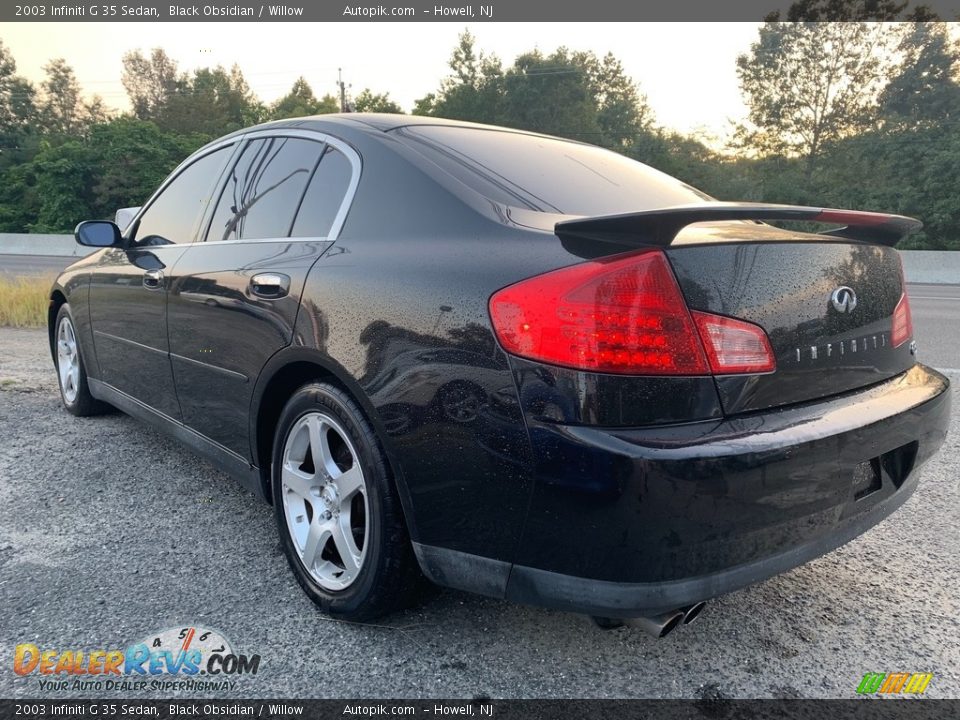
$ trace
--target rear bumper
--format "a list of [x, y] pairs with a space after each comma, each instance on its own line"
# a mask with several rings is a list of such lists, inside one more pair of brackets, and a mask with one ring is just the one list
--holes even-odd
[[537, 464], [537, 479], [522, 540], [513, 564], [460, 557], [435, 548], [417, 548], [428, 574], [442, 583], [537, 605], [598, 615], [627, 617], [653, 614], [698, 602], [771, 577], [839, 547], [884, 519], [906, 501], [917, 485], [919, 467], [940, 447], [945, 437], [950, 415], [949, 381], [940, 374], [920, 365], [879, 385], [820, 402], [714, 421], [642, 429], [610, 430], [527, 420]]

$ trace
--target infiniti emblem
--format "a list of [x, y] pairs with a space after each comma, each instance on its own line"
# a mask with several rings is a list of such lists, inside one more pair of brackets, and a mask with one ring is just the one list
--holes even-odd
[[830, 298], [833, 308], [841, 313], [850, 313], [857, 307], [857, 297], [853, 289], [847, 286], [840, 286], [833, 291]]

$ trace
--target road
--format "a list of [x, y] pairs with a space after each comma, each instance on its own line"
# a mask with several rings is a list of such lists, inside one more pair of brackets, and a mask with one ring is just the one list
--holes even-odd
[[[629, 629], [601, 631], [585, 618], [441, 589], [426, 597], [419, 607], [369, 626], [338, 622], [321, 615], [298, 588], [280, 550], [271, 509], [171, 439], [122, 414], [79, 419], [61, 409], [44, 330], [0, 330], [0, 644], [0, 697], [53, 697], [39, 689], [37, 676], [23, 678], [12, 672], [13, 647], [30, 641], [43, 649], [118, 649], [170, 627], [220, 630], [238, 652], [262, 655], [258, 675], [234, 676], [234, 690], [185, 691], [191, 697], [656, 697], [660, 698], [851, 697], [865, 672], [933, 672], [927, 698], [960, 697], [960, 420], [960, 373], [952, 373], [954, 417], [945, 449], [927, 465], [917, 493], [891, 518], [841, 549], [781, 576], [714, 600], [696, 622], [659, 641]], [[174, 692], [69, 690], [56, 695], [114, 698], [177, 696]]]
[[909, 284], [908, 287], [915, 334], [918, 344], [918, 357], [923, 363], [940, 368], [960, 369], [960, 285], [941, 285]]

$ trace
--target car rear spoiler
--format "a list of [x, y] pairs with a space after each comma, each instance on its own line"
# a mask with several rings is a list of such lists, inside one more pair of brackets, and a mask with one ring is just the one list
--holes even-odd
[[682, 229], [691, 224], [703, 222], [745, 220], [763, 221], [782, 220], [843, 224], [843, 227], [821, 233], [826, 235], [893, 247], [906, 236], [922, 228], [922, 222], [909, 217], [880, 213], [786, 205], [754, 203], [711, 202], [671, 207], [650, 211], [574, 219], [556, 223], [555, 232], [559, 235], [622, 243], [626, 241], [667, 247], [671, 244]]

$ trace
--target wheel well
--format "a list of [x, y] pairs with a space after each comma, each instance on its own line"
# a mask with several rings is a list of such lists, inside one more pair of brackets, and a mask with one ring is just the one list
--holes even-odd
[[48, 326], [48, 336], [51, 353], [54, 354], [55, 322], [57, 315], [61, 306], [67, 302], [65, 297], [60, 290], [54, 290], [51, 296], [47, 314]]
[[278, 370], [269, 381], [262, 393], [262, 399], [257, 411], [256, 432], [256, 459], [260, 468], [264, 494], [268, 502], [272, 502], [270, 483], [274, 435], [280, 415], [287, 401], [297, 389], [310, 382], [319, 381], [331, 383], [346, 391], [334, 374], [321, 366], [308, 361], [298, 361], [285, 366]]
[[[352, 398], [369, 423], [378, 426], [367, 407], [336, 374], [320, 364], [307, 360], [297, 360], [283, 366], [276, 371], [265, 386], [257, 409], [255, 459], [260, 469], [263, 496], [268, 503], [272, 504], [271, 479], [273, 444], [277, 423], [284, 407], [289, 399], [297, 389], [310, 382], [325, 382], [335, 386]], [[390, 478], [399, 494], [404, 517], [411, 538], [415, 537], [410, 511], [410, 500], [394, 460], [384, 446], [385, 439], [380, 428], [375, 431], [376, 438], [385, 455]]]

